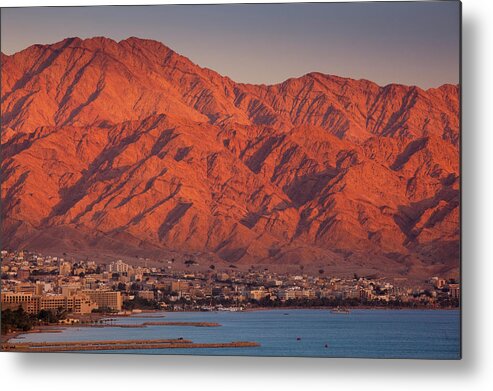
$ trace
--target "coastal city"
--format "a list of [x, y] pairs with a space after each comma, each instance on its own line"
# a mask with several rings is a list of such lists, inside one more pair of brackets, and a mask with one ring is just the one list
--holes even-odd
[[58, 322], [79, 322], [82, 315], [102, 313], [123, 315], [144, 310], [189, 311], [238, 311], [264, 307], [333, 307], [346, 312], [350, 307], [441, 308], [459, 307], [460, 298], [460, 284], [454, 280], [433, 276], [418, 286], [406, 286], [406, 279], [393, 279], [354, 275], [347, 278], [338, 278], [326, 275], [322, 269], [313, 276], [302, 272], [298, 274], [282, 274], [261, 270], [240, 271], [232, 265], [229, 269], [217, 271], [214, 265], [209, 265], [206, 270], [193, 270], [199, 263], [194, 260], [185, 261], [185, 270], [174, 270], [174, 259], [162, 261], [163, 267], [154, 267], [140, 266], [134, 266], [121, 260], [114, 260], [104, 264], [89, 260], [76, 260], [24, 251], [3, 251], [1, 253], [1, 269], [2, 287], [1, 298], [2, 312], [21, 309], [29, 315], [50, 312], [63, 313]]

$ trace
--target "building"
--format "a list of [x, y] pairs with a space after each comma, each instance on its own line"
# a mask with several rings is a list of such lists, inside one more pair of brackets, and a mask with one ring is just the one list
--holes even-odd
[[93, 309], [97, 309], [98, 305], [87, 295], [77, 294], [72, 296], [58, 295], [52, 295], [36, 296], [35, 298], [38, 302], [38, 311], [43, 310], [49, 310], [53, 311], [62, 310], [77, 314], [84, 314], [91, 313]]
[[88, 297], [90, 296], [78, 294], [70, 296], [60, 295], [34, 295], [31, 293], [17, 293], [5, 292], [1, 294], [2, 311], [3, 310], [8, 308], [14, 310], [22, 307], [27, 312], [31, 314], [35, 314], [42, 310], [53, 311], [57, 311], [61, 310], [77, 314], [84, 314], [91, 313], [93, 309], [98, 308], [97, 304]]
[[230, 276], [226, 273], [218, 273], [216, 277], [217, 280], [221, 282], [224, 282], [229, 280], [230, 278]]
[[73, 284], [69, 285], [65, 285], [61, 286], [61, 294], [65, 296], [70, 296], [77, 293], [78, 290], [80, 290], [80, 284]]
[[145, 290], [143, 291], [139, 291], [137, 294], [138, 297], [143, 299], [150, 300], [154, 300], [155, 298], [155, 296], [154, 291], [149, 290]]
[[72, 268], [72, 264], [69, 262], [61, 262], [59, 270], [59, 274], [65, 276], [67, 276], [71, 274]]
[[267, 296], [268, 292], [262, 289], [256, 289], [254, 290], [250, 290], [248, 294], [249, 298], [255, 300], [259, 301]]
[[121, 292], [117, 291], [92, 290], [91, 290], [83, 290], [82, 293], [90, 297], [90, 299], [96, 303], [99, 308], [109, 308], [116, 311], [121, 311], [123, 302]]
[[[68, 303], [71, 307], [73, 313], [78, 314], [86, 314], [91, 313], [94, 309], [98, 309], [98, 306], [88, 295], [78, 294], [70, 297]], [[72, 300], [70, 303], [70, 299]]]
[[296, 299], [300, 295], [300, 291], [299, 290], [291, 289], [282, 289], [284, 290], [279, 290], [278, 295], [278, 297], [281, 301], [292, 300]]
[[46, 286], [46, 284], [44, 282], [40, 281], [36, 281], [35, 288], [35, 292], [33, 292], [37, 295], [42, 295], [44, 293]]
[[316, 298], [316, 294], [314, 290], [309, 289], [305, 289], [301, 291], [301, 297], [306, 298], [311, 300]]
[[278, 287], [282, 286], [283, 282], [282, 280], [274, 279], [270, 279], [272, 280], [268, 280], [266, 284], [269, 287]]
[[121, 260], [117, 260], [116, 262], [112, 262], [109, 266], [109, 272], [112, 273], [128, 273], [129, 269], [129, 265], [125, 263]]
[[448, 285], [449, 291], [449, 296], [454, 299], [460, 299], [460, 284], [450, 284]]
[[441, 278], [434, 277], [432, 280], [434, 284], [435, 288], [439, 289], [443, 289], [445, 286], [447, 281], [445, 279]]
[[15, 310], [21, 307], [28, 313], [36, 313], [36, 304], [33, 298], [34, 297], [33, 293], [27, 293], [1, 292], [1, 309], [4, 310], [8, 309]]
[[190, 289], [189, 282], [187, 281], [176, 280], [171, 282], [171, 291], [176, 292], [188, 292]]
[[343, 297], [346, 299], [359, 299], [360, 297], [360, 293], [358, 289], [349, 289], [343, 292]]
[[15, 288], [15, 292], [18, 293], [31, 293], [35, 294], [36, 292], [36, 286], [30, 283], [19, 283]]

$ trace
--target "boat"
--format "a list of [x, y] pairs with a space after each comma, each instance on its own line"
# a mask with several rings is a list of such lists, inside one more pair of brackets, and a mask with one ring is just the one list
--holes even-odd
[[337, 307], [337, 308], [332, 309], [330, 312], [334, 314], [349, 314], [350, 312], [350, 310], [346, 308]]

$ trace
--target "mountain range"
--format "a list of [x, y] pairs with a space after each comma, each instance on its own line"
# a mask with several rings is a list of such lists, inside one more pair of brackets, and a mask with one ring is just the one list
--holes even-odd
[[460, 100], [458, 84], [426, 89], [395, 84], [380, 86], [368, 80], [356, 80], [314, 72], [273, 85], [243, 84], [199, 66], [159, 42], [131, 37], [120, 42], [100, 37], [89, 39], [69, 38], [54, 44], [32, 46], [13, 55], [1, 54], [1, 154], [2, 247], [78, 253], [98, 258], [143, 256], [163, 257], [174, 254], [206, 258], [209, 263], [240, 265], [305, 265], [336, 273], [364, 272], [400, 276], [458, 275], [459, 269], [459, 184]]

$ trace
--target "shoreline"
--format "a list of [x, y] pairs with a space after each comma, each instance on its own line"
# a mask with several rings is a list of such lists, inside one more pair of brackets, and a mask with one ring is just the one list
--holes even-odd
[[246, 312], [269, 311], [296, 310], [325, 310], [330, 311], [339, 308], [348, 309], [349, 311], [356, 310], [385, 310], [389, 311], [408, 310], [428, 310], [426, 311], [441, 310], [445, 311], [454, 310], [460, 311], [462, 307], [430, 307], [426, 306], [420, 307], [407, 307], [363, 306], [315, 306], [311, 307], [295, 306], [286, 306], [284, 307], [255, 307], [245, 308], [241, 310], [234, 311], [226, 310], [220, 310], [220, 309], [204, 311], [195, 309], [172, 311], [163, 310], [162, 312], [169, 313], [198, 312]]
[[[339, 306], [330, 307], [324, 306], [304, 307], [296, 306], [288, 306], [284, 307], [269, 307], [247, 308], [243, 310], [237, 312], [253, 312], [257, 311], [280, 310], [325, 310], [330, 311], [335, 309], [340, 308], [348, 309], [349, 311], [356, 310], [387, 310], [391, 311], [404, 310], [442, 310], [446, 311], [451, 310], [461, 310], [461, 307], [439, 307], [433, 308], [424, 306], [422, 307], [391, 307], [361, 306], [355, 306], [353, 307]], [[199, 311], [167, 311], [170, 312], [201, 312]], [[212, 312], [228, 312], [226, 311], [209, 311]]]
[[6, 343], [10, 343], [10, 340], [15, 339], [24, 339], [23, 335], [28, 334], [54, 333], [61, 333], [67, 328], [66, 326], [52, 325], [42, 325], [27, 331], [13, 331], [13, 332], [1, 335], [0, 342], [2, 345]]

